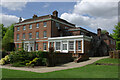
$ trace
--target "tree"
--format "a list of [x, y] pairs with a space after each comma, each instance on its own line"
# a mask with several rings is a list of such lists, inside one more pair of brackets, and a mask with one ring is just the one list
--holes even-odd
[[5, 28], [3, 24], [0, 24], [0, 26], [2, 34], [1, 37], [2, 35], [2, 39], [5, 35], [5, 33], [6, 33], [8, 28], [6, 26]]
[[104, 34], [108, 31], [106, 30], [101, 30], [101, 33]]
[[9, 25], [7, 32], [6, 31], [4, 38], [3, 36], [2, 44], [2, 48], [5, 50], [10, 51], [14, 49], [14, 47], [10, 47], [13, 45], [14, 41], [14, 26], [13, 23], [10, 27]]
[[118, 24], [113, 27], [116, 29], [114, 29], [112, 34], [109, 35], [112, 36], [116, 41], [116, 49], [119, 50], [120, 50], [120, 21]]

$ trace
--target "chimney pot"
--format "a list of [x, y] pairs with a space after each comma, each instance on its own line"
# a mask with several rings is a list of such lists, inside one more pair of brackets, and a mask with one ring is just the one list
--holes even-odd
[[97, 36], [101, 36], [101, 29], [99, 27], [97, 30]]
[[20, 16], [19, 21], [20, 22], [22, 22], [22, 18]]
[[58, 17], [58, 11], [56, 10], [52, 13], [54, 15], [52, 16]]

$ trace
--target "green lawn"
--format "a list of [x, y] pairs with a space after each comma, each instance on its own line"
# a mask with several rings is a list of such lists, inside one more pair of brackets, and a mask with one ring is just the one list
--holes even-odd
[[[113, 66], [101, 65], [89, 64], [91, 65], [87, 65], [83, 67], [76, 68], [64, 70], [51, 72], [45, 73], [38, 73], [26, 71], [15, 70], [5, 69], [1, 69], [4, 71], [2, 71], [3, 73], [2, 74], [3, 78], [118, 78], [118, 66]], [[101, 62], [118, 63], [117, 60], [118, 59], [103, 59], [96, 62]]]

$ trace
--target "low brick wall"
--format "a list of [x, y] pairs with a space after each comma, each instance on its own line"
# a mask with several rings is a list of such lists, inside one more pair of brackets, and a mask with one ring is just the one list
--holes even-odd
[[48, 62], [47, 61], [47, 66], [54, 66], [58, 64], [61, 64], [73, 61], [72, 53], [52, 53], [54, 54], [49, 54], [47, 58]]
[[110, 58], [117, 58], [118, 59], [119, 58], [120, 60], [120, 50], [116, 50], [114, 51], [109, 51], [109, 54]]

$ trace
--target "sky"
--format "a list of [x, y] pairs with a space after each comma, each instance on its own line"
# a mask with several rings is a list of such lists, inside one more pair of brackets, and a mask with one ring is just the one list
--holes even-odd
[[13, 2], [9, 2], [9, 0], [4, 0], [4, 1], [0, 3], [0, 21], [1, 19], [0, 23], [4, 24], [5, 27], [9, 26], [13, 23], [19, 22], [18, 21], [19, 17], [21, 17], [24, 19], [22, 20], [32, 18], [32, 17], [35, 13], [38, 16], [42, 16], [50, 14], [52, 14], [53, 11], [56, 10], [58, 11], [58, 16], [63, 19], [67, 20], [67, 21], [72, 23], [76, 25], [76, 27], [80, 27], [84, 28], [88, 30], [96, 33], [97, 29], [98, 28], [102, 28], [100, 29], [106, 30], [110, 33], [113, 33], [114, 25], [116, 25], [118, 21], [118, 1], [112, 0], [96, 0], [98, 1], [92, 0], [85, 0], [75, 1], [67, 2], [69, 1], [64, 2], [62, 2], [66, 0], [64, 0], [61, 2], [53, 2], [55, 1], [47, 2], [48, 1], [44, 2], [37, 1], [37, 2], [33, 0], [32, 2], [28, 1]]

